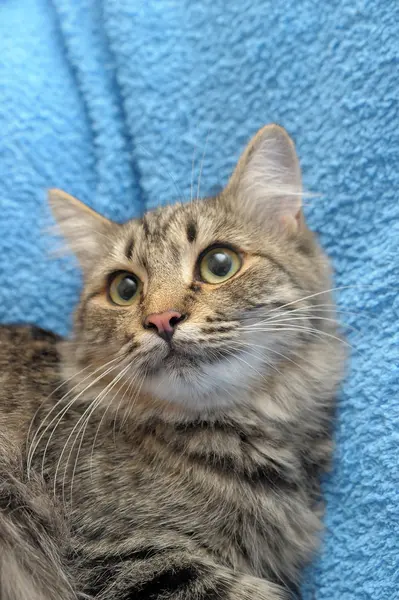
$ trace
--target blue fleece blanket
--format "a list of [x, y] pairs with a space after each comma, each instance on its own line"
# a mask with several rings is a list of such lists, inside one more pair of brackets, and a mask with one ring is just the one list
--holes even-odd
[[307, 189], [324, 194], [307, 207], [308, 218], [334, 261], [340, 307], [353, 345], [352, 363], [340, 400], [335, 467], [325, 483], [327, 501], [326, 532], [322, 553], [306, 575], [303, 598], [325, 600], [391, 600], [399, 597], [398, 354], [399, 125], [398, 98], [399, 3], [395, 0], [332, 0], [324, 3], [313, 0], [235, 0], [1, 0], [0, 9], [0, 317], [3, 322], [30, 321], [65, 334], [70, 326], [70, 312], [79, 291], [79, 277], [69, 261], [52, 262], [40, 237], [47, 187], [60, 186], [109, 216], [121, 221], [153, 206], [190, 195], [193, 154], [195, 194], [202, 160], [201, 195], [224, 183], [245, 142], [263, 124], [273, 121], [284, 125], [296, 140]]

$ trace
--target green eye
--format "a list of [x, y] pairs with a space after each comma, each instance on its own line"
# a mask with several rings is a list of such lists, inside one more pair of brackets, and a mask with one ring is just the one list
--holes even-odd
[[129, 306], [135, 301], [141, 289], [141, 282], [135, 275], [127, 272], [118, 272], [111, 278], [109, 286], [109, 297], [113, 303], [122, 306]]
[[242, 262], [239, 254], [229, 248], [223, 247], [216, 247], [206, 252], [200, 261], [199, 269], [202, 280], [208, 283], [213, 284], [221, 283], [227, 280], [237, 273], [241, 266]]

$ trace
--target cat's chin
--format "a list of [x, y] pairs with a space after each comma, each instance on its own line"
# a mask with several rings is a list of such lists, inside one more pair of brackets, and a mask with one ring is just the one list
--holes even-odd
[[248, 368], [248, 363], [243, 363], [240, 356], [235, 357], [230, 354], [228, 358], [221, 356], [216, 360], [192, 364], [189, 357], [185, 357], [176, 352], [172, 352], [147, 375], [143, 385], [143, 391], [161, 400], [185, 406], [190, 409], [217, 408], [224, 408], [242, 402], [243, 398], [253, 382], [253, 375], [257, 368], [262, 368], [260, 360], [258, 365], [253, 365], [255, 371]]
[[151, 353], [146, 356], [142, 364], [148, 377], [154, 377], [160, 375], [169, 375], [173, 378], [178, 377], [184, 380], [188, 379], [191, 381], [195, 375], [202, 377], [205, 366], [214, 365], [217, 367], [229, 357], [238, 353], [230, 349], [212, 349], [212, 351], [208, 351], [204, 348], [198, 348], [192, 344], [177, 342], [169, 343], [159, 340], [159, 343], [155, 344], [151, 347]]

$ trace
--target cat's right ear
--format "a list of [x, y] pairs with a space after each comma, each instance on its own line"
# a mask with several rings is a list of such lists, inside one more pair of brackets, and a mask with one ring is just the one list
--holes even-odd
[[59, 189], [51, 189], [48, 193], [48, 198], [49, 204], [61, 234], [70, 249], [76, 256], [84, 271], [90, 267], [95, 259], [99, 256], [111, 229], [117, 225], [96, 212], [74, 197]]

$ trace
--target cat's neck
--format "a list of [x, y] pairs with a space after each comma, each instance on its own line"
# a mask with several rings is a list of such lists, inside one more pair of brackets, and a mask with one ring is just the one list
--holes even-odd
[[235, 430], [245, 435], [256, 435], [257, 430], [265, 433], [271, 426], [294, 430], [301, 422], [301, 428], [320, 426], [320, 421], [327, 414], [325, 408], [332, 402], [337, 384], [341, 378], [341, 363], [328, 362], [324, 359], [331, 351], [331, 340], [323, 346], [319, 340], [313, 344], [308, 344], [303, 354], [294, 361], [284, 361], [274, 370], [264, 376], [255, 379], [244, 389], [235, 389], [223, 399], [217, 391], [211, 401], [203, 402], [177, 401], [171, 394], [167, 399], [144, 391], [141, 386], [130, 385], [129, 379], [115, 379], [114, 373], [94, 372], [93, 367], [83, 368], [77, 362], [72, 347], [65, 345], [62, 353], [61, 376], [69, 390], [68, 401], [73, 398], [76, 403], [98, 403], [99, 409], [107, 408], [107, 417], [113, 420], [120, 419], [131, 431], [156, 424], [157, 432], [163, 427], [166, 432], [180, 432], [196, 428], [211, 431], [223, 424], [231, 433]]

